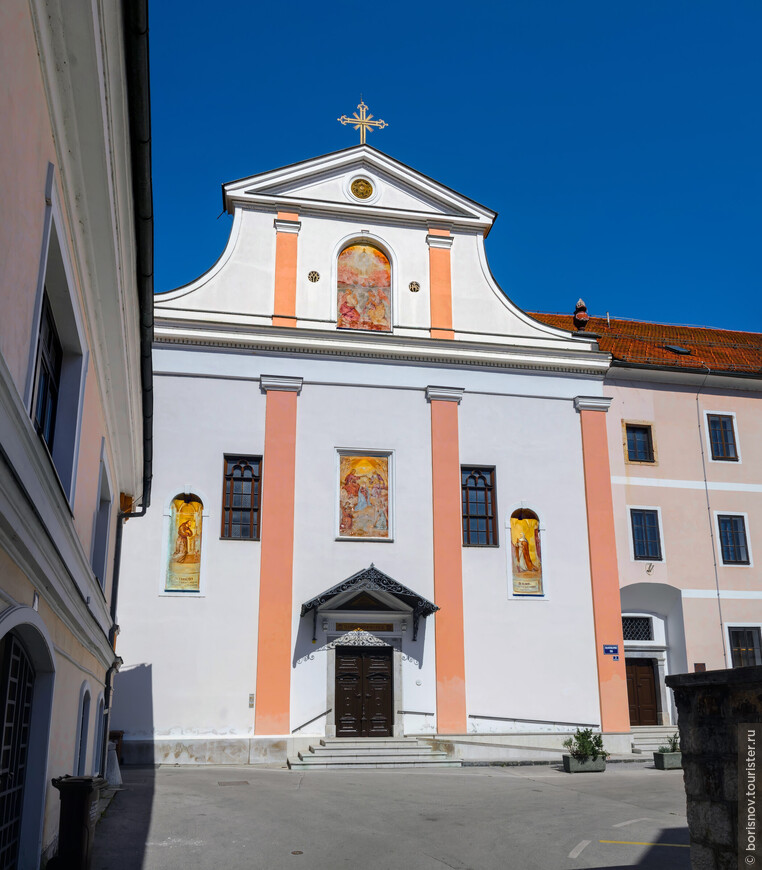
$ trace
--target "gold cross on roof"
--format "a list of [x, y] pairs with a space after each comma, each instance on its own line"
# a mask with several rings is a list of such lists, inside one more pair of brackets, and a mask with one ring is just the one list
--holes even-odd
[[361, 103], [358, 105], [359, 113], [355, 112], [352, 117], [344, 115], [337, 119], [343, 125], [353, 125], [355, 130], [360, 129], [360, 144], [366, 144], [366, 129], [371, 132], [373, 128], [382, 129], [389, 125], [383, 120], [373, 120], [373, 114], [366, 114], [368, 107], [361, 99]]

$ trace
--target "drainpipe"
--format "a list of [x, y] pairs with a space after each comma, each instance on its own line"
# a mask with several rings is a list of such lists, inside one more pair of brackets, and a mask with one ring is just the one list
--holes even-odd
[[[151, 162], [151, 139], [148, 13], [147, 0], [125, 0], [123, 6], [125, 63], [130, 140], [132, 191], [136, 248], [136, 273], [140, 324], [140, 370], [142, 402], [143, 475], [140, 505], [137, 510], [125, 512], [120, 509], [117, 520], [111, 599], [109, 641], [114, 652], [119, 629], [116, 621], [122, 545], [123, 525], [127, 519], [145, 516], [151, 500], [153, 445], [153, 387], [152, 354], [154, 318], [153, 313], [153, 260], [154, 238]], [[105, 682], [103, 723], [104, 737], [101, 769], [105, 774], [114, 676], [123, 661], [117, 655], [107, 673]]]
[[724, 623], [722, 609], [715, 536], [710, 501], [706, 467], [706, 459], [704, 445], [704, 435], [699, 402], [699, 395], [704, 388], [708, 378], [711, 373], [711, 369], [703, 363], [707, 371], [703, 381], [696, 392], [696, 407], [698, 431], [701, 454], [703, 478], [709, 526], [710, 539], [712, 550], [714, 572], [723, 656], [725, 669], [728, 665], [724, 631]]

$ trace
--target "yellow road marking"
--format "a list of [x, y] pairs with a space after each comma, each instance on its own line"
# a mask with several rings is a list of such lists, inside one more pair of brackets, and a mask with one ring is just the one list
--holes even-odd
[[599, 840], [600, 843], [612, 844], [629, 845], [652, 846], [662, 846], [686, 848], [690, 848], [690, 844], [655, 843], [641, 842], [623, 841]]

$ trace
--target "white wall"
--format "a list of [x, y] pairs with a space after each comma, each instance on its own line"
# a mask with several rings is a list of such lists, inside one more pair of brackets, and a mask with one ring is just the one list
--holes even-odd
[[[113, 727], [126, 729], [128, 737], [248, 735], [254, 722], [247, 696], [255, 691], [260, 543], [220, 540], [223, 453], [263, 454], [266, 399], [257, 382], [259, 374], [301, 376], [305, 383], [297, 401], [295, 549], [293, 585], [291, 726], [297, 727], [326, 709], [327, 659], [320, 619], [316, 645], [311, 645], [312, 618], [299, 619], [300, 604], [371, 564], [435, 602], [432, 562], [431, 423], [424, 390], [428, 384], [463, 387], [466, 391], [459, 412], [461, 461], [465, 464], [497, 465], [500, 548], [463, 548], [468, 713], [556, 721], [599, 722], [579, 420], [571, 398], [600, 393], [600, 384], [580, 377], [364, 363], [341, 359], [266, 357], [234, 352], [165, 349], [155, 352], [156, 389], [154, 509], [141, 521], [125, 525], [119, 620], [125, 629], [118, 650], [126, 662], [117, 684]], [[394, 453], [395, 542], [335, 541], [336, 448], [388, 450]], [[205, 509], [201, 595], [163, 596], [165, 518], [161, 510], [174, 495], [187, 489], [203, 497]], [[510, 572], [504, 523], [522, 502], [539, 513], [544, 528], [543, 547], [547, 601], [509, 599]], [[412, 644], [412, 624], [403, 638], [402, 652], [419, 662], [403, 661], [403, 710], [435, 712], [434, 617], [422, 621], [418, 645]], [[407, 732], [432, 730], [434, 717], [406, 716]], [[508, 730], [508, 723], [468, 720], [479, 730]], [[321, 733], [323, 719], [304, 731]]]

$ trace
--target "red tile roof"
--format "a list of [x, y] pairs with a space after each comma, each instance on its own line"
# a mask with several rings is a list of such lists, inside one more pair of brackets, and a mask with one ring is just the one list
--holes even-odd
[[[762, 374], [762, 333], [743, 332], [691, 326], [682, 326], [591, 316], [584, 332], [597, 334], [600, 349], [611, 353], [615, 360], [631, 364], [673, 368], [707, 370], [748, 375]], [[553, 314], [529, 312], [532, 317], [546, 324], [574, 333], [578, 332], [574, 326], [572, 314]], [[667, 344], [689, 350], [691, 354], [682, 354], [666, 349]]]

